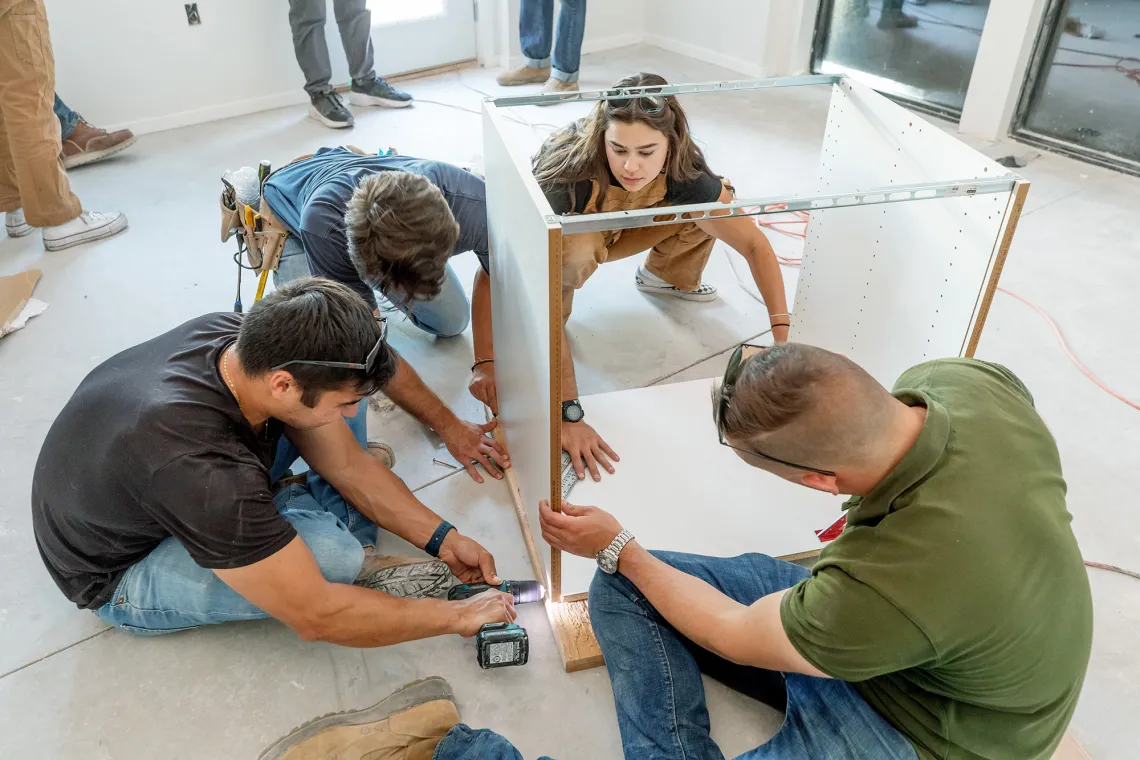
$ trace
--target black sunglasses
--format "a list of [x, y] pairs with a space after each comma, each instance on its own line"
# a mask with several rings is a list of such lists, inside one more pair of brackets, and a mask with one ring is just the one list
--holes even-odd
[[836, 476], [835, 472], [820, 469], [790, 462], [767, 455], [753, 449], [745, 449], [733, 446], [726, 441], [723, 430], [725, 417], [743, 364], [746, 359], [764, 350], [769, 347], [750, 344], [742, 344], [736, 348], [730, 357], [722, 383], [720, 400], [716, 415], [716, 425], [720, 444], [734, 450], [782, 465], [827, 476]]
[[363, 363], [310, 360], [293, 360], [271, 367], [271, 371], [277, 371], [294, 364], [321, 366], [330, 368], [349, 369], [363, 371], [367, 374], [371, 374], [382, 347], [386, 338], [387, 328], [387, 321], [378, 317], [377, 321], [381, 326], [381, 333], [376, 343], [367, 355]]
[[616, 109], [623, 109], [635, 104], [647, 114], [658, 114], [664, 110], [666, 105], [666, 97], [652, 94], [660, 92], [662, 88], [658, 87], [642, 89], [642, 96], [620, 97], [629, 94], [629, 90], [619, 88], [606, 91], [607, 98], [607, 108]]

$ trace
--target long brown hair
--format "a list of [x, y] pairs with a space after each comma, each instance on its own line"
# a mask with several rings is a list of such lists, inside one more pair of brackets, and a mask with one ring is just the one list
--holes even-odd
[[[588, 180], [598, 180], [603, 189], [609, 185], [610, 172], [605, 149], [605, 130], [615, 121], [625, 124], [642, 123], [665, 135], [668, 141], [668, 155], [664, 169], [670, 181], [694, 180], [709, 169], [701, 149], [692, 140], [684, 111], [674, 96], [664, 96], [665, 106], [659, 113], [647, 113], [638, 97], [619, 107], [612, 105], [611, 101], [598, 101], [590, 115], [578, 120], [550, 135], [532, 161], [533, 173], [541, 186], [569, 185], [572, 208], [575, 204], [574, 191], [576, 183]], [[668, 82], [657, 74], [639, 73], [615, 82], [613, 88], [661, 87], [668, 86]]]

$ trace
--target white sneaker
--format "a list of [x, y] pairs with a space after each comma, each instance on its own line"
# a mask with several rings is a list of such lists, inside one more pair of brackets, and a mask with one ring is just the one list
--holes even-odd
[[34, 231], [33, 227], [27, 223], [22, 209], [17, 209], [6, 213], [5, 224], [7, 235], [12, 238], [24, 237]]
[[127, 218], [120, 212], [101, 212], [83, 211], [79, 217], [63, 224], [44, 228], [42, 233], [44, 246], [48, 251], [58, 251], [80, 244], [110, 237], [127, 228]]
[[683, 290], [672, 285], [640, 267], [635, 277], [636, 289], [649, 294], [671, 296], [685, 300], [703, 302], [715, 300], [717, 292], [717, 288], [709, 283], [701, 282], [699, 287], [694, 291]]

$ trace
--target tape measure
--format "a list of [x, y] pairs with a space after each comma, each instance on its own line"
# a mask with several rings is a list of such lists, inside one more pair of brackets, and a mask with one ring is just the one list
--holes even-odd
[[576, 472], [573, 467], [570, 454], [566, 451], [562, 451], [561, 456], [561, 494], [563, 499], [566, 499], [574, 486], [579, 480]]

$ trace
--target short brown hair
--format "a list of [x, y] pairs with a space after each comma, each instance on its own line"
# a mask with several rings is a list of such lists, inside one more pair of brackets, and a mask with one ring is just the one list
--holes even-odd
[[390, 296], [427, 300], [437, 296], [441, 289], [447, 264], [458, 239], [459, 227], [441, 191], [425, 177], [403, 171], [382, 171], [361, 179], [348, 204], [345, 218], [350, 258], [364, 282]]
[[[804, 465], [831, 470], [867, 464], [887, 442], [885, 435], [891, 420], [893, 396], [863, 369], [845, 357], [817, 347], [794, 343], [783, 343], [761, 351], [745, 360], [741, 367], [721, 422], [725, 438], [753, 447], [767, 455]], [[713, 390], [714, 411], [721, 409], [723, 389], [719, 386]]]

